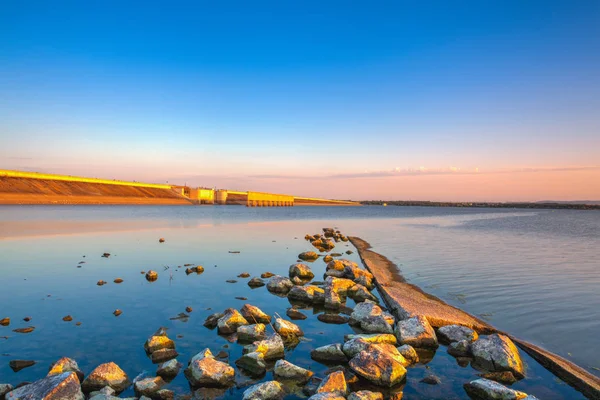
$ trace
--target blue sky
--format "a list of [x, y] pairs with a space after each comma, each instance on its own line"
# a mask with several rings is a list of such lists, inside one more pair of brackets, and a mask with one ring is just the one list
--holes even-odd
[[[0, 16], [0, 168], [19, 169], [153, 181], [171, 180], [210, 186], [246, 186], [275, 191], [294, 190], [300, 194], [348, 197], [359, 178], [362, 184], [383, 172], [396, 171], [386, 184], [370, 180], [372, 196], [457, 198], [441, 184], [439, 194], [425, 191], [411, 172], [416, 169], [437, 175], [449, 188], [457, 177], [445, 171], [519, 174], [523, 169], [591, 171], [600, 164], [600, 1], [255, 2], [88, 2], [39, 2], [6, 3]], [[484, 193], [472, 182], [464, 194], [470, 198], [501, 198], [501, 191]], [[365, 174], [353, 180], [338, 178], [325, 188], [312, 185], [313, 179]], [[588, 188], [577, 186], [577, 195], [600, 197], [598, 184], [591, 183]], [[580, 178], [563, 178], [564, 193], [574, 190], [569, 184]], [[527, 200], [561, 193], [525, 193]], [[517, 188], [509, 187], [505, 198], [516, 198]], [[397, 187], [397, 191], [377, 191], [386, 186]], [[400, 182], [408, 174], [412, 182]]]

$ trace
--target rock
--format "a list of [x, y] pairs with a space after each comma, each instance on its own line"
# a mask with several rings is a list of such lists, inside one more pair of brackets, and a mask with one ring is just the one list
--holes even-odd
[[338, 393], [317, 393], [309, 398], [308, 400], [345, 400], [345, 397], [337, 394]]
[[362, 351], [351, 359], [349, 364], [351, 369], [360, 376], [378, 386], [392, 387], [404, 380], [406, 374], [406, 370], [402, 364], [385, 352], [381, 351]]
[[327, 263], [331, 262], [333, 259], [334, 258], [330, 255], [326, 255], [323, 259], [324, 262]]
[[314, 274], [309, 266], [305, 264], [297, 263], [298, 264], [294, 264], [289, 267], [289, 277], [292, 278], [297, 277], [303, 280], [309, 280], [314, 278]]
[[392, 334], [348, 334], [344, 336], [344, 341], [348, 342], [347, 341], [360, 338], [369, 343], [385, 343], [395, 345], [397, 341], [396, 337]]
[[237, 276], [240, 278], [246, 278], [250, 277], [250, 274], [246, 272], [244, 272], [240, 274]]
[[165, 239], [161, 237], [160, 239], [159, 237], [159, 243], [164, 243], [165, 241]]
[[252, 386], [243, 392], [243, 400], [277, 400], [281, 399], [285, 396], [285, 392], [282, 386], [279, 382], [273, 381], [269, 381], [261, 383]]
[[92, 371], [83, 382], [81, 386], [83, 391], [87, 393], [92, 391], [99, 390], [107, 386], [113, 389], [117, 393], [119, 393], [126, 389], [131, 383], [126, 373], [116, 364], [112, 362], [102, 364]]
[[238, 368], [242, 369], [251, 375], [256, 376], [262, 376], [266, 371], [266, 365], [263, 353], [259, 352], [253, 352], [242, 355], [242, 357], [235, 361], [235, 363], [238, 367]]
[[255, 352], [259, 352], [263, 354], [265, 359], [269, 360], [274, 359], [283, 358], [284, 354], [284, 344], [282, 338], [277, 334], [273, 334], [270, 338], [260, 341], [258, 341], [244, 347], [243, 351], [245, 354]]
[[235, 373], [232, 367], [225, 363], [214, 359], [209, 349], [205, 349], [204, 351], [193, 357], [189, 365], [185, 371], [185, 375], [192, 387], [209, 386], [226, 387], [234, 384], [235, 377]]
[[0, 325], [3, 326], [8, 326], [10, 323], [10, 318], [7, 317], [5, 318], [0, 319]]
[[117, 393], [111, 388], [107, 386], [98, 391], [94, 391], [88, 394], [90, 399], [95, 397], [100, 395], [99, 399], [101, 400], [108, 399], [116, 399], [118, 398], [113, 396]]
[[99, 280], [97, 283], [98, 286], [102, 286], [106, 284], [107, 284], [107, 282], [102, 280]]
[[171, 379], [177, 376], [182, 366], [183, 365], [176, 360], [177, 359], [173, 359], [162, 363], [158, 365], [157, 371], [157, 375], [167, 379]]
[[385, 343], [370, 343], [360, 338], [355, 338], [343, 344], [342, 349], [347, 358], [350, 359], [354, 357], [362, 351], [372, 352], [383, 352], [392, 358], [397, 362], [404, 366], [410, 365], [409, 363], [402, 355], [394, 345]]
[[254, 324], [250, 325], [240, 326], [237, 331], [238, 341], [247, 342], [252, 342], [264, 339], [266, 334], [266, 328], [264, 324], [260, 323], [258, 324]]
[[165, 362], [175, 358], [179, 355], [176, 350], [172, 349], [162, 349], [154, 351], [151, 355], [151, 359], [154, 364], [157, 364]]
[[36, 328], [32, 326], [28, 326], [30, 327], [20, 328], [15, 329], [12, 331], [16, 333], [20, 333], [24, 334], [33, 332], [35, 329]]
[[502, 383], [508, 384], [512, 384], [516, 382], [517, 382], [517, 380], [513, 374], [511, 374], [513, 373], [508, 371], [504, 371], [502, 372], [493, 372], [481, 374], [478, 375], [481, 376], [481, 377], [487, 379]]
[[354, 253], [353, 252], [352, 250], [348, 250], [347, 249], [346, 254], [350, 255]]
[[431, 374], [424, 377], [424, 378], [419, 381], [422, 383], [423, 383], [431, 385], [437, 385], [442, 383], [440, 378], [435, 375]]
[[295, 365], [287, 361], [283, 360], [278, 360], [275, 364], [273, 372], [276, 379], [284, 379], [293, 380], [298, 383], [305, 384], [313, 376], [313, 372]]
[[471, 350], [474, 360], [474, 364], [481, 367], [486, 370], [492, 372], [511, 371], [513, 375], [519, 379], [524, 378], [524, 370], [522, 361], [518, 350], [512, 341], [506, 336], [499, 334], [494, 334], [489, 336], [480, 338], [471, 344]]
[[219, 319], [223, 317], [225, 313], [215, 313], [210, 315], [205, 319], [204, 326], [210, 329], [213, 329], [217, 327]]
[[224, 334], [228, 334], [235, 333], [240, 326], [247, 325], [250, 323], [246, 320], [240, 312], [233, 308], [229, 308], [225, 310], [225, 311], [223, 316], [218, 320], [217, 325], [219, 333]]
[[310, 354], [312, 359], [321, 362], [331, 363], [342, 362], [347, 362], [348, 359], [342, 349], [342, 344], [336, 343], [316, 348], [312, 350]]
[[261, 274], [261, 278], [265, 279], [270, 278], [276, 275], [270, 272], [266, 272]]
[[364, 286], [360, 284], [356, 284], [348, 290], [348, 296], [357, 302], [362, 302], [366, 300], [370, 300], [374, 302], [378, 302], [378, 299]]
[[437, 336], [440, 341], [447, 344], [463, 340], [467, 340], [469, 342], [473, 342], [478, 339], [478, 334], [473, 330], [467, 327], [458, 325], [448, 325], [439, 328], [437, 332]]
[[63, 357], [51, 365], [49, 369], [48, 376], [54, 375], [61, 374], [65, 372], [74, 372], [77, 376], [80, 382], [82, 382], [84, 378], [84, 374], [80, 369], [76, 361], [67, 357]]
[[70, 315], [68, 315], [62, 318], [62, 320], [66, 322], [69, 322], [73, 320], [72, 316]]
[[11, 360], [9, 363], [10, 368], [15, 372], [17, 372], [28, 367], [32, 366], [36, 364], [36, 361], [30, 360]]
[[251, 323], [258, 323], [269, 324], [271, 320], [271, 317], [265, 313], [259, 308], [255, 306], [248, 304], [244, 304], [240, 311], [242, 315], [245, 319]]
[[327, 286], [337, 293], [346, 296], [348, 293], [349, 289], [356, 285], [352, 280], [343, 278], [339, 278], [331, 276], [328, 276], [325, 281]]
[[455, 357], [465, 357], [470, 355], [471, 353], [470, 346], [470, 342], [466, 340], [462, 340], [457, 342], [452, 342], [448, 347], [447, 352], [451, 355]]
[[113, 282], [117, 284], [119, 284], [123, 282], [123, 279], [121, 278], [115, 278]]
[[307, 304], [319, 303], [323, 303], [325, 299], [325, 290], [319, 287], [312, 285], [306, 286], [296, 286], [292, 287], [288, 294], [288, 299], [293, 300]]
[[175, 349], [175, 342], [169, 338], [165, 334], [160, 336], [152, 336], [148, 338], [144, 345], [144, 349], [145, 349], [147, 353], [152, 353], [158, 350], [165, 349]]
[[113, 313], [113, 315], [117, 317], [121, 315], [122, 314], [122, 310], [118, 309], [116, 309]]
[[84, 400], [84, 396], [81, 390], [79, 381], [75, 372], [67, 372], [50, 376], [13, 390], [9, 392], [5, 395], [6, 400], [61, 400], [65, 399], [72, 400]]
[[349, 318], [345, 316], [339, 314], [327, 313], [323, 313], [318, 315], [317, 319], [322, 322], [332, 324], [344, 324], [348, 322]]
[[342, 371], [337, 371], [328, 375], [321, 383], [317, 389], [317, 393], [333, 393], [341, 396], [345, 396], [347, 394], [348, 390], [344, 374]]
[[101, 257], [106, 258], [110, 257], [111, 254], [106, 252], [104, 253], [103, 253]]
[[494, 381], [482, 378], [464, 384], [464, 389], [471, 398], [479, 400], [516, 400], [528, 398], [532, 400], [532, 396], [528, 397], [526, 393], [514, 390], [506, 387]]
[[237, 280], [226, 280], [227, 283], [237, 283]]
[[365, 391], [367, 390], [360, 390], [362, 391], [355, 392], [350, 394], [347, 398], [347, 400], [383, 400], [383, 396], [381, 393], [377, 392]]
[[4, 396], [8, 393], [14, 389], [12, 385], [8, 384], [0, 384], [0, 400], [4, 400], [5, 398]]
[[304, 336], [302, 329], [297, 325], [289, 321], [285, 320], [281, 318], [276, 318], [274, 322], [273, 326], [275, 330], [283, 339], [290, 338], [295, 338]]
[[398, 352], [403, 356], [405, 360], [411, 364], [415, 364], [419, 361], [419, 357], [417, 352], [416, 351], [412, 346], [408, 345], [405, 344], [397, 348]]
[[137, 396], [146, 396], [152, 398], [156, 397], [155, 394], [166, 384], [163, 379], [159, 376], [160, 377], [151, 377], [139, 380], [134, 383], [134, 391]]
[[423, 348], [431, 347], [432, 348], [438, 348], [438, 342], [435, 332], [427, 320], [424, 316], [418, 316], [399, 321], [396, 326], [396, 336], [400, 344], [408, 344], [414, 347]]
[[[390, 323], [390, 316], [386, 315], [380, 307], [371, 301], [367, 300], [356, 305], [350, 317], [349, 323], [353, 325], [358, 325], [364, 332], [379, 333], [393, 333], [392, 325]], [[391, 321], [393, 321], [393, 317], [391, 317]]]
[[324, 301], [325, 309], [336, 310], [342, 307], [344, 301], [341, 297], [339, 293], [337, 293], [332, 287], [328, 286], [325, 288]]
[[267, 284], [267, 288], [270, 292], [279, 293], [288, 293], [294, 285], [291, 280], [282, 276], [276, 275], [271, 278]]
[[248, 286], [255, 288], [256, 287], [261, 287], [265, 285], [264, 281], [261, 279], [257, 277], [255, 277], [251, 279], [247, 282]]
[[155, 271], [151, 270], [147, 272], [145, 276], [148, 281], [152, 282], [157, 280], [158, 278], [158, 273]]
[[293, 307], [287, 309], [286, 314], [289, 317], [293, 320], [304, 320], [308, 317], [297, 309]]
[[312, 251], [309, 251], [301, 253], [298, 256], [299, 259], [306, 261], [314, 261], [319, 258], [319, 256], [316, 252]]

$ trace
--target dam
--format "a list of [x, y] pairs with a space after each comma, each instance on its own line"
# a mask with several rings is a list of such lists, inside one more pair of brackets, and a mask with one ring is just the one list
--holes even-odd
[[9, 170], [0, 170], [0, 204], [100, 204], [113, 205], [126, 204], [149, 205], [240, 205], [250, 207], [334, 206], [357, 206], [361, 203], [351, 201], [301, 197], [292, 195], [252, 191], [241, 191], [200, 187], [194, 187], [183, 185], [158, 184], [41, 173]]

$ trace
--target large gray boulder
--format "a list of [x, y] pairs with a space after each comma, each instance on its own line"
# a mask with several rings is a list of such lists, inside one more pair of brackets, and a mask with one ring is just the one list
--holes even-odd
[[494, 381], [482, 378], [464, 384], [464, 389], [471, 398], [478, 400], [521, 400], [523, 399], [534, 400], [536, 397], [526, 395], [526, 393], [514, 390]]
[[237, 329], [238, 341], [249, 343], [247, 342], [252, 342], [264, 339], [266, 335], [266, 328], [263, 323], [241, 326]]
[[134, 384], [134, 391], [137, 397], [146, 396], [152, 398], [156, 397], [156, 394], [166, 383], [160, 376], [158, 377], [150, 377], [138, 380]]
[[192, 387], [200, 387], [204, 386], [219, 387], [226, 387], [234, 384], [235, 376], [235, 372], [233, 368], [227, 364], [215, 359], [209, 349], [205, 349], [204, 351], [193, 357], [189, 365], [185, 371], [185, 375]]
[[458, 325], [448, 325], [439, 328], [437, 332], [437, 336], [440, 341], [447, 344], [463, 340], [467, 340], [468, 342], [472, 342], [478, 339], [478, 334], [474, 330], [464, 326]]
[[523, 364], [518, 350], [510, 338], [500, 334], [493, 334], [486, 337], [482, 337], [472, 343], [470, 347], [474, 360], [475, 365], [489, 371], [511, 371], [517, 378], [521, 379], [525, 377]]
[[256, 351], [242, 355], [235, 363], [238, 368], [242, 369], [250, 375], [255, 376], [262, 376], [266, 371], [266, 366], [264, 354]]
[[389, 334], [393, 333], [392, 323], [393, 325], [393, 317], [387, 313], [384, 312], [378, 305], [371, 301], [367, 300], [356, 305], [351, 314], [349, 323], [352, 325], [358, 325], [363, 331], [371, 333], [385, 333]]
[[76, 361], [67, 357], [63, 357], [51, 365], [48, 374], [48, 376], [61, 374], [65, 372], [75, 372], [80, 382], [82, 382], [84, 378], [84, 374], [80, 369]]
[[298, 383], [303, 384], [305, 383], [313, 376], [313, 372], [303, 368], [295, 365], [285, 360], [278, 360], [274, 367], [273, 374], [276, 379], [285, 380], [292, 380]]
[[267, 288], [270, 292], [277, 293], [287, 294], [294, 286], [293, 282], [289, 278], [278, 275], [276, 275], [271, 278], [267, 284]]
[[159, 364], [157, 370], [157, 375], [162, 377], [166, 379], [171, 379], [177, 376], [182, 366], [176, 359], [172, 359], [172, 360]]
[[281, 399], [285, 396], [285, 392], [282, 386], [279, 382], [273, 381], [269, 381], [260, 383], [250, 387], [243, 394], [243, 400], [277, 400]]
[[419, 315], [414, 317], [399, 321], [396, 326], [396, 336], [400, 344], [407, 344], [419, 348], [435, 348], [439, 347], [437, 337], [434, 330], [424, 316]]
[[292, 278], [296, 277], [301, 279], [304, 280], [309, 280], [313, 278], [314, 278], [314, 274], [309, 266], [305, 264], [297, 263], [298, 264], [294, 264], [289, 267], [289, 277]]
[[82, 393], [79, 380], [75, 372], [65, 372], [61, 374], [55, 374], [8, 392], [5, 397], [7, 400], [85, 400], [84, 394]]
[[99, 390], [107, 386], [113, 389], [117, 394], [121, 392], [132, 384], [127, 375], [118, 365], [113, 362], [108, 363], [102, 364], [95, 369], [86, 377], [81, 386], [83, 391], [86, 393]]
[[319, 287], [312, 285], [306, 286], [295, 286], [289, 291], [288, 295], [288, 299], [308, 304], [316, 303], [320, 304], [324, 303], [325, 299], [325, 290]]

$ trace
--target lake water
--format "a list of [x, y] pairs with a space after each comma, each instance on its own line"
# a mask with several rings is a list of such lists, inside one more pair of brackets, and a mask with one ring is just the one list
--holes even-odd
[[[202, 326], [206, 316], [229, 307], [239, 308], [245, 303], [256, 305], [268, 313], [284, 315], [289, 301], [270, 294], [265, 288], [251, 289], [237, 275], [245, 271], [256, 277], [266, 271], [284, 275], [299, 254], [312, 246], [302, 239], [306, 233], [317, 233], [325, 226], [336, 226], [348, 235], [360, 236], [397, 264], [406, 279], [450, 303], [483, 318], [498, 327], [570, 359], [598, 376], [600, 370], [600, 350], [596, 338], [600, 323], [600, 213], [588, 211], [512, 210], [402, 207], [295, 207], [291, 208], [199, 207], [23, 207], [0, 207], [0, 318], [11, 317], [11, 325], [0, 329], [0, 358], [0, 383], [30, 382], [46, 375], [49, 364], [64, 355], [75, 359], [86, 374], [101, 362], [116, 361], [132, 378], [145, 371], [152, 376], [156, 370], [142, 348], [145, 339], [161, 326], [166, 326], [176, 343], [180, 361], [185, 363], [202, 348], [228, 352], [231, 365], [241, 354], [241, 346]], [[410, 368], [403, 398], [466, 398], [461, 384], [477, 377], [477, 371], [459, 366], [441, 347], [431, 362]], [[328, 367], [310, 360], [310, 349], [339, 341], [353, 330], [347, 325], [326, 325], [316, 319], [317, 310], [305, 310], [310, 318], [298, 322], [309, 340], [285, 354], [288, 360], [322, 375]], [[528, 378], [512, 386], [543, 398], [582, 398], [522, 353], [528, 367]], [[36, 359], [36, 365], [14, 373], [7, 364], [12, 359]], [[223, 398], [239, 399], [250, 379], [239, 375], [238, 386], [225, 393]], [[206, 267], [203, 275], [186, 275], [180, 266], [188, 262]], [[430, 371], [442, 377], [443, 385], [429, 386], [418, 382]], [[168, 387], [179, 393], [190, 392], [182, 373]], [[187, 321], [169, 320], [189, 306], [194, 310]], [[140, 271], [158, 270], [159, 280], [149, 284]], [[326, 266], [320, 259], [311, 266], [319, 279]], [[17, 334], [11, 330], [30, 325], [36, 328], [31, 334]], [[334, 251], [347, 250], [346, 243], [339, 243]], [[64, 315], [73, 315], [73, 322], [61, 321]], [[111, 314], [116, 308], [124, 311], [118, 318]], [[102, 279], [110, 283], [99, 288], [95, 283]], [[114, 278], [123, 278], [123, 284], [113, 284]], [[356, 253], [345, 257], [359, 262]], [[165, 237], [166, 243], [158, 244], [158, 237]], [[105, 252], [112, 253], [108, 259], [100, 256]]]

